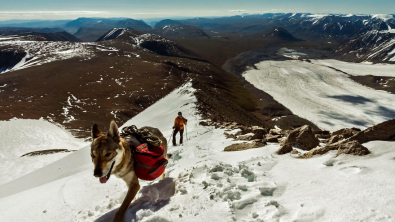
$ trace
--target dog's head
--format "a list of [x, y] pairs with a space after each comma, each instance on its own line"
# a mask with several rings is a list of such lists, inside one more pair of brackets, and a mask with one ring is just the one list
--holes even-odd
[[106, 136], [101, 132], [96, 124], [93, 125], [91, 132], [92, 138], [93, 140], [91, 146], [91, 157], [94, 164], [94, 176], [100, 178], [100, 183], [106, 183], [110, 176], [114, 167], [119, 164], [122, 158], [123, 151], [120, 142], [120, 136], [118, 131], [118, 127], [115, 121], [111, 121], [109, 130]]

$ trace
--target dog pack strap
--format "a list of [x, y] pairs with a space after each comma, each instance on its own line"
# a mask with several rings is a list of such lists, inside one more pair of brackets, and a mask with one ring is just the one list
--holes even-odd
[[152, 171], [148, 174], [152, 175], [155, 174], [157, 170], [161, 169], [166, 168], [167, 164], [168, 164], [168, 160], [165, 159], [165, 160]]
[[138, 151], [136, 152], [140, 152], [147, 147], [147, 144], [145, 143], [143, 144], [142, 144], [139, 146], [138, 146], [136, 150]]
[[140, 162], [136, 162], [137, 165], [144, 168], [148, 169], [152, 169], [152, 166], [146, 165]]

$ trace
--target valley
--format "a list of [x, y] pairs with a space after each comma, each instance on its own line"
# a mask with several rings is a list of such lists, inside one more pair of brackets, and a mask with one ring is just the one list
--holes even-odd
[[124, 221], [145, 222], [196, 221], [395, 221], [394, 210], [395, 106], [395, 15], [360, 14], [267, 13], [246, 14], [232, 16], [167, 18], [144, 20], [128, 18], [81, 17], [74, 20], [0, 21], [0, 172], [0, 221], [84, 221], [111, 222], [128, 191], [124, 182], [114, 176], [104, 185], [94, 176], [90, 147], [92, 125], [96, 123], [106, 134], [111, 119], [121, 127], [132, 125], [156, 127], [171, 140], [174, 118], [180, 110], [189, 121], [185, 127], [184, 144], [168, 147], [170, 156], [164, 180], [140, 181], [141, 187], [136, 199], [129, 205]]

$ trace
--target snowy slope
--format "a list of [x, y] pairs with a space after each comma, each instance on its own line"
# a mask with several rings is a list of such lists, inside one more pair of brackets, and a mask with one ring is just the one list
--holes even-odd
[[[196, 113], [194, 103], [197, 99], [190, 93], [194, 91], [188, 83], [144, 111], [125, 124], [148, 125], [159, 127], [167, 138], [170, 136], [172, 123], [178, 111], [182, 111], [188, 122], [188, 139], [184, 146], [169, 147], [169, 153], [173, 154], [167, 172], [169, 179], [159, 182], [141, 182], [144, 187], [128, 210], [125, 221], [199, 221], [379, 221], [393, 221], [395, 217], [394, 207], [395, 201], [393, 185], [395, 181], [393, 173], [395, 169], [394, 161], [395, 153], [393, 142], [373, 142], [366, 144], [374, 154], [364, 157], [343, 156], [333, 159], [333, 153], [307, 160], [296, 159], [288, 155], [280, 156], [272, 154], [278, 149], [278, 144], [270, 144], [266, 147], [239, 152], [223, 152], [224, 147], [235, 142], [225, 139], [222, 129], [197, 125], [201, 118]], [[0, 217], [2, 221], [110, 221], [126, 192], [126, 184], [113, 176], [106, 184], [101, 184], [93, 175], [93, 166], [89, 158], [89, 146], [25, 177], [31, 180], [54, 180], [39, 186], [34, 185], [17, 190], [13, 196], [6, 194], [27, 181], [17, 180], [0, 187]], [[175, 188], [175, 195], [170, 191]], [[57, 174], [58, 169], [63, 172]]]
[[57, 149], [77, 150], [88, 144], [82, 140], [74, 138], [69, 132], [44, 120], [30, 120], [16, 119], [18, 120], [0, 121], [0, 171], [2, 172], [0, 175], [0, 185], [1, 185], [20, 177], [59, 159], [69, 154], [70, 153], [59, 153], [50, 155], [30, 156], [20, 157], [23, 155], [30, 152], [45, 150]]
[[18, 36], [12, 35], [14, 36], [0, 36], [0, 50], [5, 51], [23, 51], [28, 54], [16, 65], [0, 73], [4, 73], [14, 71], [44, 64], [56, 61], [64, 60], [76, 57], [87, 60], [94, 56], [94, 47], [88, 43], [67, 42], [47, 41], [37, 40], [38, 36]]
[[[382, 91], [372, 89], [359, 84], [348, 78], [348, 75], [325, 66], [327, 64], [332, 65], [334, 60], [324, 61], [314, 61], [311, 63], [300, 61], [290, 60], [288, 61], [266, 61], [256, 64], [259, 69], [246, 71], [243, 75], [248, 81], [256, 87], [270, 94], [276, 100], [290, 109], [293, 113], [311, 121], [324, 130], [334, 131], [342, 128], [357, 127], [363, 129], [382, 122], [389, 119], [395, 118], [395, 95]], [[371, 74], [391, 76], [395, 77], [395, 72], [394, 65], [375, 65], [368, 69], [368, 65], [360, 64], [350, 64], [349, 68], [346, 63], [336, 62], [333, 67], [350, 73], [359, 75], [372, 72], [376, 66], [378, 70]]]

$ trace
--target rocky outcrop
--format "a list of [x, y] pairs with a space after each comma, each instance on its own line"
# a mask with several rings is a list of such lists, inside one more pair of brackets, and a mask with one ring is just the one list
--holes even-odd
[[339, 142], [340, 140], [340, 136], [339, 135], [335, 135], [333, 136], [327, 141], [327, 145], [328, 145]]
[[351, 137], [346, 140], [348, 141], [353, 141], [355, 140], [362, 144], [370, 141], [377, 140], [395, 140], [395, 118], [390, 120], [389, 120], [374, 126], [362, 131]]
[[314, 156], [315, 155], [322, 155], [332, 150], [336, 150], [338, 151], [336, 155], [336, 157], [342, 154], [349, 154], [359, 156], [367, 155], [370, 154], [370, 151], [360, 143], [357, 141], [349, 141], [347, 142], [342, 141], [323, 147], [316, 148], [302, 155], [300, 158], [310, 158]]
[[284, 142], [284, 144], [288, 144], [299, 147], [301, 149], [309, 151], [310, 150], [318, 146], [319, 145], [319, 141], [315, 136], [314, 132], [313, 132], [311, 127], [307, 125], [306, 125], [293, 130], [292, 130]]
[[291, 152], [293, 149], [291, 144], [285, 144], [281, 146], [276, 152], [276, 154], [281, 155]]
[[261, 140], [256, 140], [251, 143], [246, 143], [248, 142], [233, 144], [231, 145], [226, 147], [224, 150], [225, 151], [240, 151], [250, 149], [262, 147], [268, 144], [266, 144], [266, 143]]
[[339, 139], [347, 139], [359, 133], [361, 130], [357, 128], [343, 128], [345, 129], [341, 129], [332, 133], [332, 136], [338, 136]]
[[330, 138], [331, 136], [330, 132], [328, 131], [314, 131], [314, 133], [317, 138], [326, 139]]
[[336, 156], [338, 156], [342, 154], [349, 154], [358, 156], [362, 156], [370, 154], [370, 151], [360, 143], [357, 141], [349, 141], [351, 142], [344, 143], [340, 145]]
[[265, 128], [254, 126], [252, 128], [252, 133], [254, 133], [254, 136], [250, 139], [263, 139], [268, 132], [269, 131]]
[[265, 142], [267, 142], [278, 143], [280, 138], [282, 138], [282, 135], [277, 135], [267, 134], [265, 140], [264, 138]]

